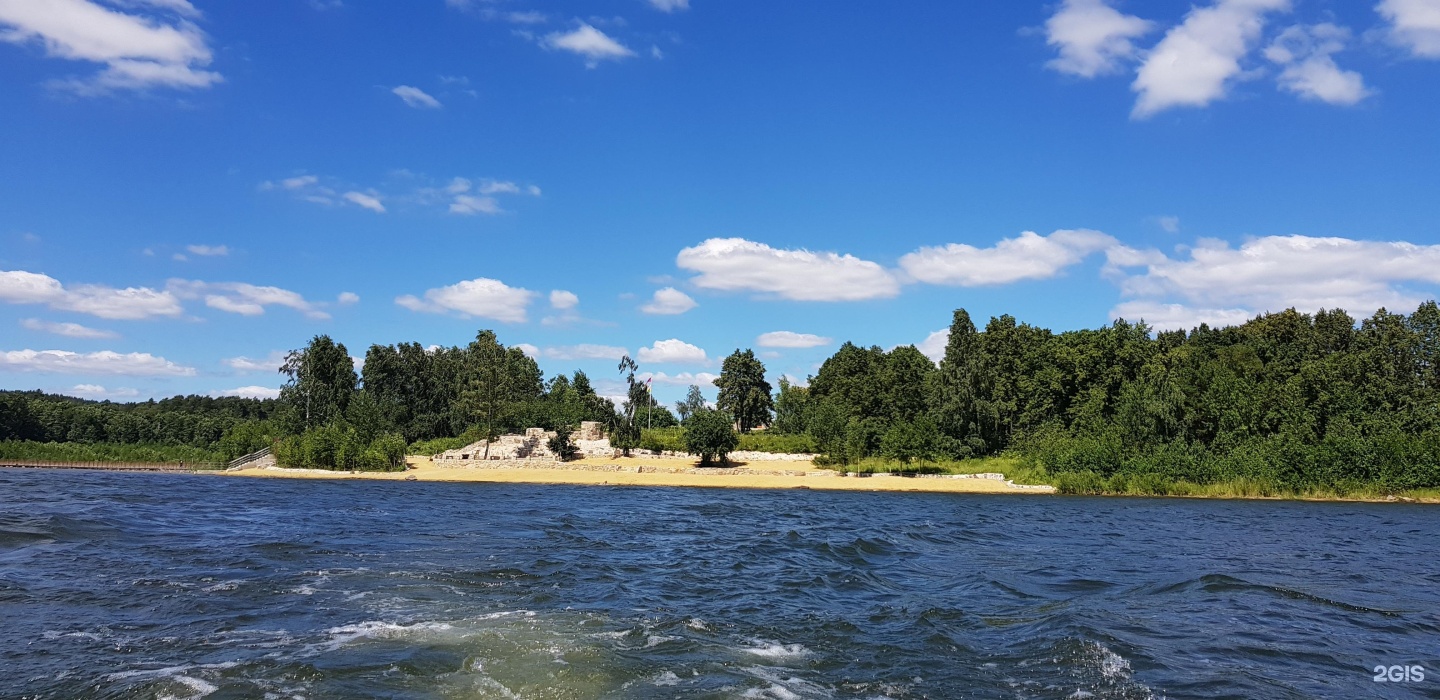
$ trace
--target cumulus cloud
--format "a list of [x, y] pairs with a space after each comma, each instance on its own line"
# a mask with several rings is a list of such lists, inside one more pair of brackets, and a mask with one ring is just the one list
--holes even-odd
[[1388, 34], [1392, 42], [1408, 50], [1417, 58], [1440, 59], [1440, 0], [1382, 0], [1375, 9], [1390, 23]]
[[679, 10], [685, 10], [689, 9], [689, 0], [649, 0], [649, 4], [656, 9], [666, 13], [670, 13]]
[[343, 305], [349, 305], [357, 303], [360, 301], [360, 297], [355, 293], [346, 291], [339, 294], [337, 298], [337, 303]]
[[0, 1], [0, 42], [40, 46], [49, 57], [102, 65], [98, 73], [54, 82], [53, 86], [87, 96], [122, 90], [142, 90], [154, 88], [200, 89], [222, 82], [221, 74], [204, 69], [213, 58], [204, 33], [191, 21], [200, 15], [190, 3], [176, 0], [119, 3], [125, 10], [86, 0]]
[[579, 27], [569, 32], [556, 32], [546, 35], [540, 43], [547, 48], [572, 52], [585, 58], [587, 67], [595, 68], [601, 60], [619, 60], [636, 55], [633, 51], [589, 24], [582, 23]]
[[925, 247], [901, 257], [899, 266], [916, 279], [926, 283], [969, 287], [1006, 284], [1024, 280], [1045, 279], [1056, 276], [1064, 269], [1080, 262], [1091, 254], [1115, 247], [1119, 244], [1113, 237], [1097, 231], [1081, 229], [1077, 230], [1058, 230], [1045, 237], [1027, 230], [1014, 238], [1003, 239], [994, 246], [982, 249], [966, 244], [951, 244], [941, 247]]
[[399, 97], [410, 107], [420, 109], [438, 109], [443, 106], [439, 101], [419, 88], [407, 85], [400, 85], [390, 90], [393, 94]]
[[1242, 324], [1255, 315], [1242, 308], [1221, 309], [1193, 307], [1182, 304], [1138, 300], [1121, 303], [1109, 312], [1110, 320], [1123, 319], [1133, 322], [1142, 320], [1156, 330], [1190, 330], [1203, 323], [1215, 328]]
[[558, 310], [569, 310], [574, 308], [579, 304], [579, 299], [577, 295], [571, 292], [564, 290], [552, 290], [549, 297], [551, 307]]
[[513, 346], [519, 349], [527, 356], [532, 358], [536, 358], [540, 357], [540, 349], [534, 345], [526, 343], [521, 343]]
[[329, 319], [329, 314], [321, 310], [316, 303], [306, 300], [300, 293], [273, 286], [261, 286], [238, 282], [207, 282], [196, 280], [172, 279], [167, 282], [167, 292], [183, 299], [203, 299], [206, 306], [223, 311], [248, 316], [263, 315], [267, 306], [281, 306], [291, 308], [312, 319]]
[[676, 315], [683, 314], [699, 305], [691, 297], [673, 287], [667, 287], [662, 289], [655, 291], [650, 302], [639, 308], [644, 313], [654, 315]]
[[26, 329], [49, 333], [66, 337], [81, 339], [111, 339], [119, 337], [119, 333], [87, 327], [76, 323], [64, 322], [50, 322], [32, 318], [22, 320], [21, 325]]
[[87, 314], [111, 320], [136, 320], [162, 316], [174, 317], [182, 314], [182, 308], [176, 297], [168, 291], [159, 291], [146, 287], [135, 287], [119, 289], [101, 285], [79, 285], [67, 287], [57, 280], [46, 275], [24, 271], [0, 271], [0, 301], [15, 304], [44, 304], [53, 309]]
[[187, 246], [186, 249], [191, 254], [204, 257], [217, 257], [229, 255], [230, 251], [228, 247], [224, 245], [213, 246], [196, 244]]
[[111, 351], [102, 351], [84, 354], [60, 350], [37, 350], [0, 351], [0, 370], [10, 371], [76, 375], [171, 376], [196, 376], [196, 370], [147, 353], [119, 353]]
[[707, 372], [692, 373], [684, 372], [673, 375], [662, 372], [643, 372], [636, 375], [641, 381], [650, 380], [656, 384], [676, 386], [683, 386], [696, 385], [703, 388], [711, 386], [718, 375]]
[[700, 288], [728, 291], [750, 291], [772, 298], [802, 301], [854, 301], [894, 297], [900, 292], [900, 284], [893, 274], [877, 263], [831, 252], [816, 253], [806, 250], [779, 249], [740, 238], [713, 238], [679, 252], [676, 263], [680, 268], [700, 273], [690, 281]]
[[915, 346], [920, 352], [937, 364], [943, 361], [949, 338], [949, 328], [944, 328], [931, 333], [921, 342]]
[[577, 360], [594, 359], [617, 360], [629, 354], [627, 348], [594, 344], [581, 344], [570, 346], [546, 347], [542, 353], [546, 358], [562, 360]]
[[800, 333], [789, 331], [775, 331], [762, 334], [757, 337], [756, 344], [760, 347], [783, 348], [810, 348], [828, 345], [834, 341], [830, 338], [812, 334]]
[[1144, 270], [1118, 278], [1123, 295], [1133, 300], [1117, 306], [1112, 316], [1140, 317], [1157, 326], [1170, 323], [1193, 325], [1194, 319], [1231, 322], [1265, 312], [1294, 307], [1304, 312], [1338, 308], [1363, 317], [1382, 307], [1407, 311], [1433, 295], [1414, 287], [1440, 285], [1440, 246], [1293, 235], [1255, 238], [1235, 248], [1222, 241], [1206, 240], [1188, 251], [1188, 257], [1177, 259], [1152, 253], [1147, 260], [1132, 263]]
[[638, 361], [644, 363], [681, 363], [702, 364], [708, 361], [706, 353], [702, 348], [674, 338], [666, 340], [656, 340], [651, 347], [641, 347], [638, 351]]
[[1281, 89], [1308, 99], [1339, 105], [1352, 105], [1364, 99], [1369, 93], [1359, 72], [1340, 69], [1333, 59], [1334, 54], [1344, 49], [1350, 36], [1348, 29], [1327, 23], [1310, 26], [1292, 26], [1283, 31], [1264, 51], [1265, 57], [1283, 68], [1278, 78]]
[[386, 209], [377, 196], [356, 191], [349, 191], [342, 195], [343, 199], [363, 208], [370, 210], [376, 213], [385, 213]]
[[408, 294], [395, 299], [397, 304], [412, 311], [434, 313], [452, 312], [464, 317], [474, 317], [487, 318], [507, 323], [519, 323], [527, 321], [527, 307], [537, 295], [530, 290], [509, 286], [498, 280], [487, 278], [478, 278], [443, 287], [426, 290], [423, 299]]
[[1217, 0], [1212, 5], [1191, 10], [1181, 24], [1171, 29], [1155, 48], [1149, 52], [1137, 73], [1131, 88], [1139, 95], [1131, 116], [1142, 119], [1170, 108], [1184, 106], [1201, 107], [1225, 96], [1234, 79], [1242, 73], [1241, 59], [1252, 49], [1260, 37], [1267, 14], [1290, 9], [1290, 0]]
[[254, 385], [212, 392], [210, 396], [219, 397], [234, 397], [254, 399], [275, 399], [279, 397], [281, 389]]
[[253, 373], [257, 372], [272, 373], [278, 373], [285, 362], [287, 353], [280, 351], [272, 351], [266, 358], [254, 359], [244, 356], [222, 359], [222, 364], [240, 373]]
[[69, 390], [69, 394], [77, 397], [91, 399], [126, 399], [138, 397], [140, 393], [136, 388], [117, 388], [112, 390], [97, 384], [77, 384]]
[[1123, 62], [1135, 57], [1137, 50], [1132, 41], [1150, 32], [1153, 28], [1152, 22], [1117, 11], [1104, 0], [1065, 0], [1058, 11], [1045, 24], [1047, 43], [1058, 50], [1059, 56], [1047, 63], [1048, 67], [1056, 71], [1086, 78], [1117, 72]]

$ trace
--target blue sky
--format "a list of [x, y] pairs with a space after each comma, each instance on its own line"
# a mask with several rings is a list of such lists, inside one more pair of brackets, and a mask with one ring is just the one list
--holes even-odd
[[536, 354], [547, 375], [582, 368], [613, 394], [617, 353], [634, 354], [668, 400], [714, 373], [731, 350], [754, 347], [774, 376], [806, 377], [843, 341], [939, 351], [952, 309], [965, 306], [979, 322], [1002, 312], [1058, 331], [1141, 317], [1160, 328], [1233, 323], [1263, 310], [1345, 308], [1359, 318], [1382, 306], [1406, 312], [1440, 288], [1440, 0], [1155, 0], [919, 4], [681, 0], [417, 0], [405, 3], [298, 0], [253, 5], [192, 0], [0, 0], [0, 386], [124, 400], [185, 393], [268, 395], [280, 385], [275, 356], [326, 332], [361, 357], [371, 343], [465, 344], [482, 327]]

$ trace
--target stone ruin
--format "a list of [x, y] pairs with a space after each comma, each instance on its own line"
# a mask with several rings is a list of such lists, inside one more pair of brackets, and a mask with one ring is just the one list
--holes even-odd
[[[553, 431], [547, 431], [540, 428], [528, 428], [523, 435], [502, 435], [489, 443], [489, 460], [534, 460], [555, 461], [558, 457], [549, 449], [548, 441], [557, 434]], [[579, 429], [571, 433], [571, 441], [583, 455], [609, 455], [613, 450], [604, 436], [599, 422], [587, 421], [581, 423]], [[439, 453], [431, 459], [440, 462], [453, 461], [469, 461], [486, 459], [486, 444], [483, 440], [464, 447]]]

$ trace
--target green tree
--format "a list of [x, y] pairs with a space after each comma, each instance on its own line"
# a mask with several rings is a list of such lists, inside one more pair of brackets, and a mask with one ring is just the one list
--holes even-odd
[[700, 457], [702, 467], [726, 463], [728, 454], [736, 449], [739, 439], [733, 428], [733, 418], [724, 411], [707, 409], [703, 409], [691, 415], [684, 431], [685, 450], [689, 453]]
[[635, 422], [635, 409], [641, 400], [647, 400], [648, 394], [642, 384], [636, 380], [637, 363], [627, 355], [621, 358], [617, 368], [627, 384], [627, 398], [619, 413], [613, 415], [609, 438], [612, 446], [621, 450], [623, 456], [629, 456], [630, 451], [639, 445], [641, 434], [640, 426]]
[[748, 349], [742, 352], [738, 349], [723, 361], [720, 376], [713, 382], [719, 389], [717, 404], [718, 408], [734, 416], [742, 433], [748, 433], [754, 428], [769, 424], [773, 405], [771, 385], [764, 379], [765, 367], [755, 356], [753, 350]]
[[687, 392], [686, 398], [675, 403], [676, 411], [681, 423], [685, 422], [689, 416], [701, 410], [708, 408], [708, 404], [705, 399], [699, 385], [690, 385]]
[[807, 413], [810, 403], [809, 388], [793, 384], [783, 375], [778, 379], [779, 390], [774, 403], [775, 409], [775, 420], [772, 429], [781, 433], [798, 435], [807, 432]]
[[343, 415], [356, 388], [358, 380], [353, 363], [344, 345], [335, 343], [328, 335], [318, 335], [303, 349], [289, 352], [280, 370], [288, 378], [281, 390], [280, 401], [293, 409], [293, 415], [300, 419], [300, 430], [326, 424]]
[[555, 434], [547, 440], [547, 446], [560, 462], [567, 461], [575, 457], [578, 451], [571, 438], [576, 426], [568, 424], [556, 425]]

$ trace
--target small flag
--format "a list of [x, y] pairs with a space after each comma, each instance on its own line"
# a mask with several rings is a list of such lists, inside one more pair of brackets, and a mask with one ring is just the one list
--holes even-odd
[[653, 380], [653, 376], [652, 378], [647, 378], [646, 383], [646, 387], [647, 393], [652, 393], [652, 388], [651, 384]]

